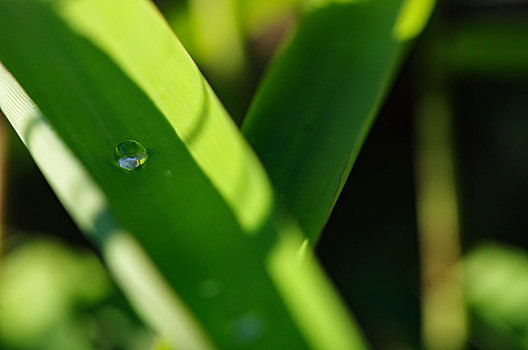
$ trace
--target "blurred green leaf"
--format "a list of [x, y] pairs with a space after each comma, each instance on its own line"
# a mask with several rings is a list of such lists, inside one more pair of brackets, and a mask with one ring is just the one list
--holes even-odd
[[211, 82], [216, 92], [234, 120], [239, 124], [244, 114], [251, 89], [249, 87], [249, 68], [248, 58], [245, 50], [243, 33], [240, 27], [238, 5], [236, 0], [189, 0], [189, 14], [193, 31], [196, 56], [193, 56], [204, 70], [205, 74]]
[[50, 238], [41, 237], [31, 240], [25, 240], [8, 251], [2, 259], [2, 268], [0, 272], [0, 348], [5, 349], [51, 349], [55, 350], [82, 349], [121, 348], [131, 350], [138, 350], [152, 342], [152, 337], [146, 329], [136, 323], [126, 307], [122, 309], [119, 305], [109, 307], [108, 303], [116, 300], [117, 294], [104, 268], [94, 254], [85, 250], [76, 250]]
[[303, 20], [292, 42], [271, 69], [257, 94], [243, 126], [243, 132], [256, 151], [268, 172], [282, 205], [299, 221], [303, 230], [311, 240], [315, 241], [327, 220], [338, 197], [405, 51], [411, 39], [421, 30], [433, 5], [432, 1], [373, 0], [369, 1], [336, 1], [315, 9]]
[[[98, 243], [112, 273], [138, 311], [173, 347], [183, 349], [363, 349], [359, 334], [309, 251], [302, 259], [310, 265], [296, 264], [297, 245], [288, 242], [300, 242], [302, 236], [295, 224], [277, 226], [277, 214], [270, 185], [260, 164], [185, 51], [151, 3], [145, 0], [1, 0], [0, 8], [0, 60], [7, 70], [0, 69], [0, 105], [61, 200], [80, 227]], [[132, 172], [121, 169], [113, 155], [116, 146], [126, 140], [137, 140], [147, 149], [147, 162]], [[299, 279], [294, 289], [282, 277], [285, 271], [295, 271]], [[309, 330], [326, 327], [334, 330], [332, 337]], [[305, 300], [310, 307], [300, 309], [297, 300]]]
[[27, 244], [2, 259], [2, 268], [0, 272], [0, 303], [2, 307], [0, 314], [0, 338], [8, 344], [17, 344], [21, 347], [28, 347], [37, 342], [44, 336], [51, 326], [71, 315], [73, 309], [81, 303], [88, 304], [96, 302], [109, 294], [111, 285], [102, 266], [95, 256], [87, 253], [75, 254], [61, 245], [46, 240], [39, 240]]
[[192, 57], [196, 57], [197, 53], [196, 44], [194, 39], [192, 25], [187, 2], [177, 2], [171, 2], [160, 8], [164, 16], [171, 27], [186, 50]]
[[528, 51], [525, 45], [521, 45], [528, 36], [528, 25], [524, 17], [511, 16], [506, 18], [497, 16], [481, 16], [483, 17], [469, 18], [444, 29], [445, 34], [439, 45], [440, 52], [452, 74], [457, 75], [463, 75], [474, 74], [488, 76], [495, 76], [516, 77], [528, 73]]
[[472, 250], [464, 260], [464, 279], [467, 304], [473, 317], [473, 337], [475, 342], [484, 349], [528, 349], [528, 288], [528, 253], [522, 249], [497, 243], [486, 243]]
[[269, 0], [265, 1], [253, 0], [237, 0], [240, 8], [242, 26], [247, 36], [252, 37], [258, 36], [264, 31], [265, 31], [277, 21], [282, 20], [285, 16], [290, 15], [296, 11], [302, 1], [303, 0]]

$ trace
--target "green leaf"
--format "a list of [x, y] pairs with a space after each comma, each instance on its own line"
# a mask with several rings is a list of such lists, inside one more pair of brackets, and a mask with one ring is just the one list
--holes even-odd
[[15, 242], [2, 257], [2, 268], [0, 272], [0, 304], [2, 308], [0, 315], [0, 349], [30, 349], [39, 350], [52, 349], [56, 350], [75, 349], [97, 350], [103, 348], [116, 348], [130, 350], [146, 350], [153, 341], [153, 336], [133, 315], [130, 309], [123, 305], [103, 266], [94, 253], [85, 249], [75, 249], [48, 236], [39, 236], [35, 239], [26, 239], [24, 234], [9, 235]]
[[[176, 349], [364, 349], [361, 340], [346, 311], [309, 251], [300, 260], [296, 254], [303, 236], [294, 224], [277, 224], [277, 213], [270, 184], [259, 162], [192, 61], [152, 4], [145, 0], [1, 0], [0, 5], [0, 60], [6, 69], [0, 67], [0, 106], [22, 139], [62, 202], [81, 228], [98, 244], [110, 270], [138, 311]], [[146, 162], [133, 171], [121, 170], [115, 157], [115, 148], [125, 140], [135, 140], [145, 147], [149, 157]], [[310, 332], [317, 329], [333, 329], [335, 333]], [[282, 277], [293, 274], [295, 283]], [[301, 307], [297, 300], [304, 300], [308, 307]]]
[[336, 1], [312, 11], [302, 22], [294, 39], [272, 68], [262, 85], [250, 109], [242, 130], [264, 164], [283, 205], [299, 222], [303, 230], [311, 240], [315, 241], [327, 220], [345, 182], [409, 42], [423, 28], [434, 2], [409, 0], [403, 4], [398, 0], [373, 0], [368, 1]]
[[528, 300], [526, 296], [528, 292], [528, 255], [525, 250], [498, 242], [486, 242], [471, 250], [464, 259], [464, 281], [467, 307], [471, 311], [472, 319], [472, 339], [482, 349], [528, 349], [528, 316], [525, 311], [528, 307]]

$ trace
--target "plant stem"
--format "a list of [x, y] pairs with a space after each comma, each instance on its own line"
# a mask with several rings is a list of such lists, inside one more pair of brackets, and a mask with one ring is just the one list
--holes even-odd
[[416, 152], [415, 156], [417, 189], [416, 187], [418, 229], [422, 270], [421, 274], [422, 284], [422, 313], [423, 323], [422, 334], [425, 350], [457, 350], [465, 347], [467, 332], [466, 316], [464, 308], [460, 266], [457, 264], [460, 258], [459, 222], [455, 178], [453, 143], [453, 122], [447, 96], [441, 85], [435, 86], [434, 79], [425, 78], [431, 85], [425, 88], [417, 110], [415, 121]]

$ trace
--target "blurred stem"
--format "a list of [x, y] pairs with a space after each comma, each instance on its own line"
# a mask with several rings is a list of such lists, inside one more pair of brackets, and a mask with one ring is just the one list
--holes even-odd
[[274, 30], [278, 23], [291, 21], [291, 17], [295, 17], [300, 7], [306, 0], [268, 0], [264, 1], [258, 0], [237, 0], [242, 9], [242, 17], [243, 27], [246, 35], [252, 38], [256, 38], [264, 36], [271, 30]]
[[189, 0], [189, 6], [191, 19], [198, 62], [203, 66], [206, 74], [216, 92], [237, 123], [241, 123], [249, 97], [241, 98], [241, 94], [248, 90], [248, 75], [249, 67], [239, 23], [237, 4], [237, 0]]
[[459, 265], [460, 253], [459, 221], [457, 203], [453, 141], [453, 119], [447, 94], [440, 78], [441, 69], [429, 67], [429, 74], [420, 74], [422, 87], [415, 120], [415, 159], [417, 210], [421, 262], [422, 296], [422, 334], [425, 350], [457, 350], [465, 347], [467, 332], [466, 314], [464, 309], [461, 273]]

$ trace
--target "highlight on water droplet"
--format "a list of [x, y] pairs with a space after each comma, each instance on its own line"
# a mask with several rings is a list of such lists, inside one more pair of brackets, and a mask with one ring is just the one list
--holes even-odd
[[115, 152], [115, 156], [118, 163], [121, 168], [128, 171], [132, 171], [136, 169], [146, 162], [148, 158], [148, 155], [145, 147], [138, 142], [133, 140], [129, 140], [122, 142], [116, 147]]

